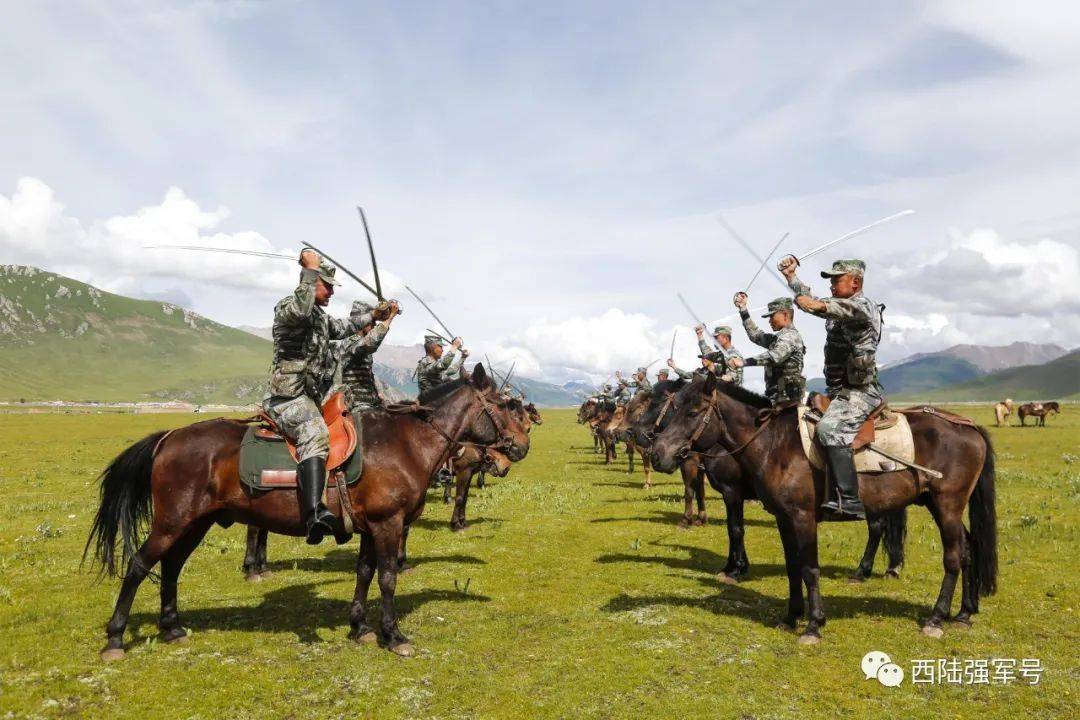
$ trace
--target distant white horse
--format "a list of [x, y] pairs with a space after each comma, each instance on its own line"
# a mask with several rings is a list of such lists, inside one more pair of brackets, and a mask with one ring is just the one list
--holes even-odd
[[1007, 423], [1007, 418], [1012, 414], [1014, 404], [1012, 399], [1008, 398], [1001, 402], [995, 405], [994, 409], [997, 427], [1000, 427], [1003, 423]]

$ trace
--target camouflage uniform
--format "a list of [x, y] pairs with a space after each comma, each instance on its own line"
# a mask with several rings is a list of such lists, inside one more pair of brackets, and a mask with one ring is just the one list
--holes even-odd
[[[825, 309], [810, 314], [825, 318], [827, 331], [824, 372], [828, 395], [833, 399], [817, 427], [817, 437], [825, 447], [846, 447], [851, 445], [858, 430], [869, 415], [883, 400], [883, 391], [877, 380], [876, 352], [881, 336], [883, 306], [877, 305], [861, 292], [849, 298], [814, 298], [825, 304]], [[861, 275], [866, 265], [855, 259], [835, 262], [832, 270], [820, 273], [824, 278], [856, 271]], [[793, 276], [789, 284], [797, 295], [813, 296], [808, 285]]]
[[[797, 400], [801, 400], [805, 387], [806, 380], [802, 374], [805, 348], [801, 334], [791, 325], [775, 333], [767, 333], [762, 331], [751, 318], [746, 309], [739, 311], [744, 327], [751, 342], [762, 347], [767, 348], [767, 352], [745, 359], [745, 366], [763, 366], [765, 370], [766, 397], [774, 403]], [[780, 298], [769, 303], [769, 312], [762, 317], [767, 318], [777, 311], [792, 308], [791, 298]]]
[[676, 366], [670, 369], [681, 379], [686, 380], [692, 380], [694, 377], [694, 373], [684, 370]]
[[[643, 367], [637, 369], [634, 376], [628, 379], [620, 380], [629, 388], [633, 388], [637, 392], [647, 391], [651, 390], [651, 384], [647, 378], [647, 369]], [[638, 379], [638, 375], [642, 375], [642, 379]]]
[[625, 405], [631, 398], [627, 382], [624, 380], [620, 380], [614, 394], [614, 399], [617, 406]]
[[296, 442], [299, 462], [318, 457], [325, 461], [329, 453], [329, 434], [321, 413], [320, 403], [333, 377], [335, 360], [330, 346], [331, 340], [344, 338], [360, 330], [350, 320], [331, 318], [315, 301], [316, 280], [321, 279], [336, 286], [335, 269], [324, 262], [319, 269], [303, 269], [298, 287], [293, 294], [281, 300], [275, 307], [273, 329], [274, 354], [268, 393], [262, 407], [282, 431]]
[[[373, 369], [375, 353], [387, 335], [388, 327], [383, 323], [376, 323], [367, 333], [346, 339], [338, 345], [336, 352], [338, 362], [336, 380], [348, 389], [349, 405], [351, 410], [356, 413], [371, 409], [383, 407], [383, 401], [378, 391]], [[362, 328], [374, 323], [373, 307], [366, 302], [357, 301], [353, 304], [350, 318], [354, 325]]]
[[[416, 373], [419, 393], [422, 397], [431, 390], [447, 382], [453, 381], [458, 374], [464, 359], [460, 353], [455, 353], [452, 348], [444, 351], [443, 357], [437, 359], [427, 354], [419, 360]], [[432, 336], [427, 336], [424, 340], [439, 342], [439, 338]]]
[[[742, 367], [731, 369], [726, 362], [732, 358], [745, 359], [732, 343], [726, 348], [720, 347], [716, 349], [709, 346], [705, 339], [701, 337], [698, 344], [703, 356], [711, 356], [720, 353], [717, 359], [718, 367], [715, 373], [718, 377], [724, 378], [735, 385], [742, 385], [744, 375]], [[732, 333], [730, 326], [716, 326], [713, 331], [713, 335], [720, 334], [726, 334], [730, 337]]]

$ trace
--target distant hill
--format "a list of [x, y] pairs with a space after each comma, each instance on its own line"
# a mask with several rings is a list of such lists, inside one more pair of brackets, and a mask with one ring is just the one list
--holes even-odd
[[191, 311], [167, 303], [131, 299], [102, 291], [81, 282], [26, 266], [0, 265], [0, 368], [0, 399], [124, 401], [178, 399], [194, 402], [249, 403], [261, 398], [271, 355], [271, 343], [244, 332], [213, 322]]
[[[879, 372], [879, 379], [888, 394], [898, 396], [928, 393], [936, 389], [950, 387], [973, 381], [991, 372], [1031, 365], [1040, 365], [1057, 359], [1069, 352], [1058, 345], [1016, 342], [1006, 346], [956, 345], [940, 352], [916, 354], [881, 368]], [[824, 391], [824, 378], [814, 378], [808, 382], [808, 390]]]
[[1080, 349], [1047, 363], [1017, 367], [988, 374], [970, 381], [938, 389], [919, 395], [919, 399], [967, 401], [997, 401], [1010, 397], [1017, 401], [1062, 400], [1080, 400]]

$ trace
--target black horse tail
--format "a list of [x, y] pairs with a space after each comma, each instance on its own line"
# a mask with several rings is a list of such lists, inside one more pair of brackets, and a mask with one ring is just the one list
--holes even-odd
[[968, 504], [971, 542], [971, 569], [974, 575], [974, 587], [980, 597], [994, 594], [997, 589], [998, 557], [997, 550], [997, 523], [995, 501], [996, 492], [995, 487], [996, 474], [995, 463], [995, 452], [987, 430], [981, 426], [976, 428], [985, 442], [986, 454], [983, 466]]
[[889, 569], [900, 568], [904, 563], [905, 548], [907, 533], [907, 506], [885, 514], [884, 548], [888, 558]]
[[[151, 474], [156, 446], [168, 431], [160, 431], [144, 438], [125, 450], [113, 460], [100, 476], [100, 504], [83, 553], [84, 562], [92, 544], [94, 548], [94, 562], [100, 565], [103, 574], [118, 575], [121, 568], [125, 569], [141, 544], [140, 538], [152, 515]], [[122, 545], [121, 563], [116, 554], [118, 537]]]

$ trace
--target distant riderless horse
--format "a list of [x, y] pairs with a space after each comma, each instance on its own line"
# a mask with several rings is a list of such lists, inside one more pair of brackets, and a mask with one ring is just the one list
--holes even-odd
[[1059, 403], [1055, 401], [1041, 403], [1026, 403], [1020, 406], [1018, 410], [1018, 416], [1022, 426], [1025, 426], [1025, 421], [1026, 417], [1032, 417], [1036, 418], [1036, 426], [1040, 426], [1045, 427], [1046, 416], [1051, 412], [1060, 413], [1060, 407]]

